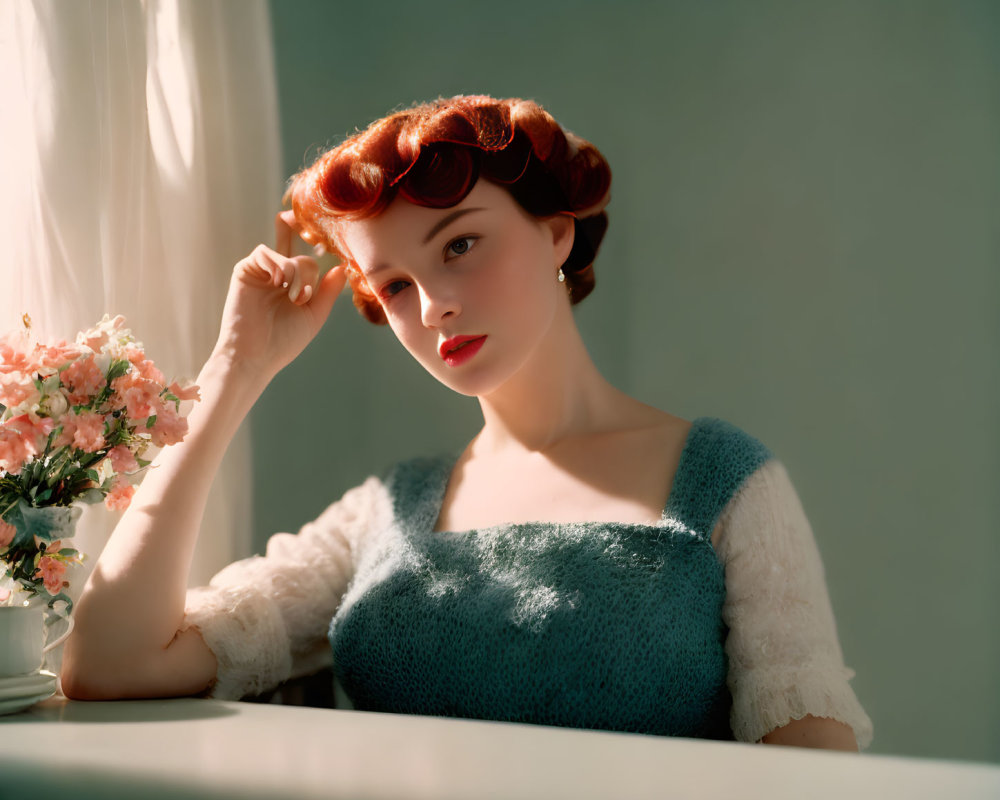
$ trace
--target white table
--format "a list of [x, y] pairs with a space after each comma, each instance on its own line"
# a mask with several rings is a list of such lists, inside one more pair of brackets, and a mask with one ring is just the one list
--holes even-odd
[[0, 718], [0, 800], [16, 797], [152, 800], [204, 798], [436, 798], [666, 798], [790, 798], [884, 799], [1000, 798], [1000, 766], [565, 729], [540, 726], [193, 699], [84, 703], [54, 697], [20, 714]]

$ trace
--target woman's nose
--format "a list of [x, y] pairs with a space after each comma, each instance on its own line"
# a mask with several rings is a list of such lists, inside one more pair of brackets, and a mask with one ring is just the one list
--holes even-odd
[[446, 285], [431, 286], [420, 286], [421, 313], [422, 321], [425, 327], [438, 327], [447, 318], [451, 318], [460, 314], [461, 307], [457, 297]]

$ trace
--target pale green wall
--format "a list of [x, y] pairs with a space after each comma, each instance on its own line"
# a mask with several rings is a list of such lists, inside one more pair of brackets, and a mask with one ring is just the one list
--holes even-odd
[[[463, 91], [532, 97], [604, 151], [615, 173], [610, 232], [598, 262], [598, 290], [577, 312], [596, 361], [612, 381], [641, 399], [683, 416], [715, 415], [729, 419], [765, 441], [788, 466], [822, 549], [847, 662], [859, 673], [853, 685], [876, 725], [874, 752], [1000, 761], [1000, 633], [996, 571], [1000, 558], [998, 303], [1000, 296], [1000, 6], [991, 2], [504, 2], [273, 2], [286, 163], [289, 173], [310, 153], [399, 105]], [[276, 380], [255, 411], [257, 543], [273, 530], [293, 530], [366, 475], [401, 457], [461, 445], [476, 429], [478, 406], [442, 388], [413, 363], [387, 330], [368, 326], [345, 301], [314, 345]]]

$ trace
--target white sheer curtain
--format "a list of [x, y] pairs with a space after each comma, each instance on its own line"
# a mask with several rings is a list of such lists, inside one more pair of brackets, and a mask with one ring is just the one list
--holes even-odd
[[[38, 335], [70, 338], [106, 313], [122, 315], [167, 377], [195, 377], [214, 342], [232, 265], [261, 241], [270, 241], [281, 189], [277, 104], [270, 25], [266, 0], [4, 0], [0, 5], [0, 321], [0, 331], [14, 330], [27, 312]], [[232, 447], [215, 484], [196, 554], [191, 583], [202, 584], [225, 563], [250, 553], [250, 447], [244, 430]], [[118, 516], [96, 505], [85, 512], [76, 542], [92, 566]], [[73, 595], [82, 587], [82, 576], [75, 580]]]

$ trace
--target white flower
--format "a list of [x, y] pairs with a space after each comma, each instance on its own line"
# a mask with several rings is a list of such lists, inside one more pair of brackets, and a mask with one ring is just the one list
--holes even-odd
[[110, 458], [104, 458], [95, 467], [100, 479], [100, 483], [103, 483], [115, 475], [114, 470]]
[[100, 353], [95, 355], [94, 362], [98, 369], [106, 376], [110, 367], [112, 359], [112, 355], [105, 353]]
[[49, 417], [58, 418], [67, 412], [69, 405], [67, 398], [62, 390], [58, 389], [48, 394], [47, 394], [40, 405], [40, 409], [44, 411]]
[[77, 334], [76, 343], [88, 347], [96, 353], [109, 353], [116, 358], [120, 358], [124, 346], [133, 340], [132, 332], [125, 326], [125, 317], [121, 315], [111, 318], [106, 313], [95, 327]]

